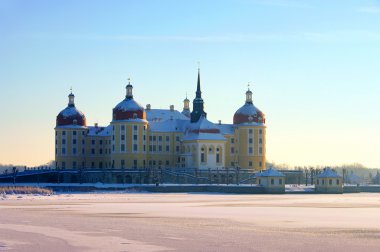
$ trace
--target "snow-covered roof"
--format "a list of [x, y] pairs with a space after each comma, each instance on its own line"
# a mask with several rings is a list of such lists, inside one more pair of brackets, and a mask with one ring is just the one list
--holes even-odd
[[256, 176], [259, 177], [285, 177], [285, 175], [277, 170], [271, 167], [271, 168], [268, 169], [262, 172], [257, 173]]
[[317, 178], [339, 178], [342, 176], [340, 176], [334, 171], [330, 168], [326, 168], [322, 173], [317, 176]]
[[226, 141], [226, 139], [222, 134], [218, 133], [187, 133], [183, 138], [184, 141], [199, 140], [213, 140]]
[[258, 112], [262, 112], [260, 110], [256, 108], [253, 104], [249, 103], [245, 103], [243, 106], [236, 111], [236, 114], [250, 115], [254, 116], [255, 114], [257, 117]]
[[125, 111], [131, 111], [144, 110], [143, 106], [141, 105], [133, 99], [128, 99], [126, 98], [118, 104], [116, 105], [115, 109]]
[[168, 119], [170, 120], [160, 121], [155, 121], [149, 122], [149, 130], [153, 132], [185, 132], [188, 124], [190, 123], [189, 120], [174, 119], [172, 120]]
[[136, 118], [134, 119], [130, 118], [132, 119], [118, 120], [114, 120], [111, 122], [119, 122], [117, 123], [124, 122], [142, 122], [147, 123], [148, 121], [144, 119]]
[[219, 129], [221, 133], [225, 135], [234, 134], [234, 125], [232, 124], [216, 124], [216, 125]]
[[188, 120], [190, 119], [183, 114], [176, 110], [162, 109], [147, 109], [146, 112], [146, 117], [149, 122], [157, 122], [164, 121], [172, 119], [173, 120], [178, 120], [176, 119], [183, 120]]
[[112, 128], [112, 126], [110, 125], [106, 127], [96, 126], [98, 127], [92, 126], [88, 126], [88, 130], [89, 130], [87, 135], [90, 136], [111, 136]]
[[189, 128], [187, 128], [191, 131], [211, 130], [218, 130], [219, 132], [219, 128], [213, 123], [208, 120], [207, 119], [206, 117], [202, 116], [201, 116], [197, 122], [191, 123], [189, 124]]
[[63, 110], [59, 113], [59, 114], [66, 118], [69, 117], [75, 116], [79, 114], [80, 116], [84, 117], [84, 114], [74, 106], [68, 106]]

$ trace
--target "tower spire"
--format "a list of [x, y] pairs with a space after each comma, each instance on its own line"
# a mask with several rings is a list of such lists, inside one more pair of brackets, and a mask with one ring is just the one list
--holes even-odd
[[126, 99], [133, 99], [133, 96], [132, 91], [133, 87], [130, 82], [130, 80], [132, 79], [128, 78], [128, 85], [126, 87], [126, 92], [127, 90], [126, 95]]
[[74, 95], [72, 92], [72, 86], [70, 89], [70, 94], [68, 95], [69, 101], [68, 106], [72, 107], [75, 106], [74, 99], [75, 96]]
[[202, 116], [206, 117], [207, 115], [205, 111], [204, 110], [204, 102], [201, 95], [200, 78], [200, 74], [199, 61], [198, 64], [198, 72], [197, 85], [196, 96], [194, 100], [193, 101], [193, 110], [191, 113], [191, 122], [197, 122], [201, 116]]
[[197, 85], [196, 98], [201, 98], [201, 94], [200, 81], [200, 69], [198, 66], [198, 74]]

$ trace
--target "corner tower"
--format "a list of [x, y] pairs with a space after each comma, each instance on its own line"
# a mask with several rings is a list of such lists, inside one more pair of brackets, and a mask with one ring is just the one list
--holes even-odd
[[248, 88], [246, 95], [246, 100], [244, 105], [238, 109], [234, 115], [233, 120], [235, 128], [235, 138], [239, 141], [234, 145], [239, 154], [235, 154], [233, 158], [237, 164], [239, 166], [245, 169], [249, 169], [258, 171], [266, 169], [266, 135], [265, 116], [263, 112], [254, 106], [252, 99], [252, 91]]
[[198, 74], [197, 87], [196, 96], [194, 100], [193, 101], [193, 110], [191, 113], [191, 123], [197, 122], [200, 118], [202, 116], [207, 117], [207, 113], [204, 110], [204, 102], [201, 96], [200, 79], [200, 70], [198, 67]]

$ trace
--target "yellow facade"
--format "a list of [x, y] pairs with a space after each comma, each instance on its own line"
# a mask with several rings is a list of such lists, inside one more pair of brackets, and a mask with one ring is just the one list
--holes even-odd
[[[189, 120], [189, 99], [184, 99], [184, 111], [181, 113], [172, 106], [168, 109], [153, 109], [149, 105], [144, 109], [133, 100], [132, 85], [128, 83], [126, 99], [114, 109], [113, 119], [109, 126], [105, 127], [80, 125], [75, 125], [80, 118], [75, 117], [72, 124], [61, 126], [57, 120], [56, 133], [56, 168], [61, 169], [129, 169], [160, 168], [187, 168], [210, 169], [239, 168], [259, 171], [266, 169], [266, 127], [262, 112], [256, 109], [252, 104], [252, 93], [248, 89], [246, 104], [235, 114], [237, 123], [231, 124], [214, 124], [208, 121], [205, 112], [196, 123]], [[69, 106], [74, 107], [74, 95], [70, 94]], [[67, 124], [64, 117], [60, 114], [60, 119]], [[198, 107], [203, 106], [203, 99], [200, 106], [198, 97]], [[130, 110], [130, 106], [137, 111]]]

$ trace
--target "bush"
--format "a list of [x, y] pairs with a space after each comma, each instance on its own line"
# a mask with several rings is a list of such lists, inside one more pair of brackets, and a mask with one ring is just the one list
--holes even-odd
[[53, 191], [50, 189], [37, 187], [29, 186], [0, 186], [0, 194], [32, 194], [49, 195], [53, 194]]

